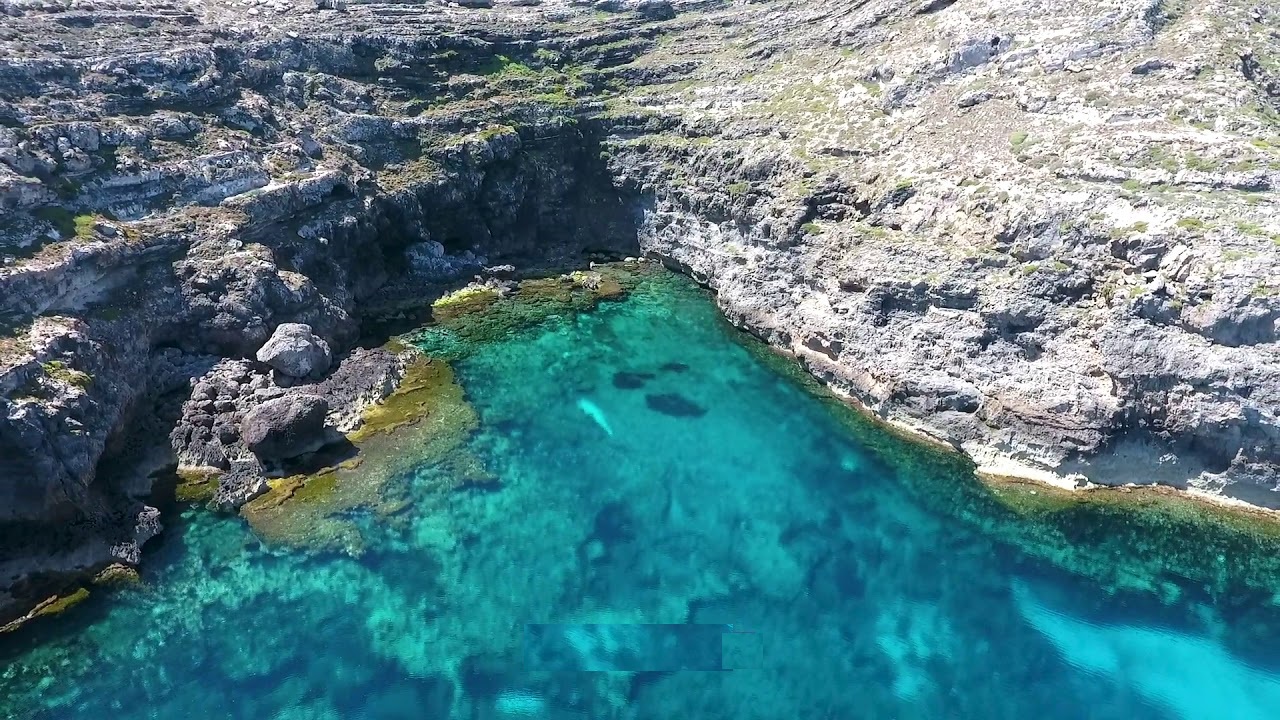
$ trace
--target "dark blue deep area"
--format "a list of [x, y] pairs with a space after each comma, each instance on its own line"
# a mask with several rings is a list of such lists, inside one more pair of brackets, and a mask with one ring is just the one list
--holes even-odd
[[[240, 519], [188, 508], [175, 518], [147, 560], [143, 583], [7, 640], [0, 656], [0, 717], [80, 720], [225, 718], [262, 719], [639, 719], [1010, 718], [1045, 720], [1263, 719], [1280, 717], [1280, 674], [1231, 653], [1205, 626], [1173, 621], [1152, 596], [1117, 597], [973, 531], [973, 525], [924, 508], [919, 487], [855, 440], [834, 409], [761, 361], [694, 287], [664, 279], [588, 314], [562, 316], [472, 349], [454, 368], [482, 424], [467, 446], [502, 484], [442, 492], [430, 466], [400, 480], [413, 503], [391, 522], [364, 521], [365, 551], [358, 557], [266, 548]], [[725, 645], [743, 671], [661, 671], [661, 639], [630, 626], [677, 623], [724, 624], [751, 631]], [[540, 655], [529, 648], [530, 624], [579, 624]], [[546, 667], [604, 667], [613, 662], [646, 664], [646, 672], [554, 672]], [[692, 644], [690, 667], [707, 661]]]

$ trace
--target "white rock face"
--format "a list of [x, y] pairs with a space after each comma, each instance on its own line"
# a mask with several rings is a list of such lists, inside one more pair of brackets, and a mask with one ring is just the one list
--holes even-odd
[[285, 323], [278, 326], [272, 336], [256, 355], [257, 360], [267, 364], [280, 373], [292, 378], [319, 378], [327, 372], [331, 363], [331, 351], [326, 341], [314, 334], [310, 325], [295, 323]]

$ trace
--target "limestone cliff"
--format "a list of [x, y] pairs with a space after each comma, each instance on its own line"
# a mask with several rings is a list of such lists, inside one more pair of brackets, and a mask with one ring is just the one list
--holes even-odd
[[[1273, 189], [1280, 179], [1280, 12], [1247, 2], [967, 0], [476, 2], [45, 2], [0, 0], [0, 587], [0, 621], [67, 574], [132, 560], [157, 526], [143, 467], [184, 459], [190, 447], [140, 442], [150, 437], [190, 444], [192, 421], [236, 446], [235, 420], [286, 391], [250, 362], [281, 323], [304, 323], [332, 350], [339, 373], [370, 311], [476, 275], [579, 265], [595, 255], [653, 254], [709, 283], [730, 319], [797, 355], [818, 375], [885, 417], [911, 425], [993, 466], [1111, 483], [1160, 481], [1280, 507], [1280, 231]], [[379, 388], [386, 373], [355, 384]]]

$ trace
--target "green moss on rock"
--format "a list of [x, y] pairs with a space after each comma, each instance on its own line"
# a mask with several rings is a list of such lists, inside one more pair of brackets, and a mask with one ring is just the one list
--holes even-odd
[[51, 597], [40, 603], [27, 614], [0, 627], [0, 635], [15, 631], [35, 620], [59, 615], [89, 598], [89, 591], [82, 587], [77, 587], [74, 591]]
[[657, 267], [648, 263], [611, 263], [567, 275], [529, 279], [520, 282], [514, 290], [506, 295], [491, 297], [490, 301], [452, 304], [443, 313], [433, 306], [433, 324], [417, 332], [406, 335], [405, 339], [433, 357], [453, 359], [466, 355], [473, 346], [503, 338], [514, 330], [538, 324], [553, 316], [590, 310], [600, 302], [623, 297], [641, 281], [655, 273]]
[[365, 410], [362, 426], [347, 436], [359, 454], [339, 464], [308, 475], [299, 475], [272, 481], [270, 492], [241, 507], [241, 512], [257, 535], [269, 543], [302, 549], [340, 551], [355, 555], [362, 553], [365, 540], [358, 526], [348, 518], [350, 511], [362, 507], [385, 519], [395, 516], [408, 506], [403, 483], [413, 469], [436, 468], [441, 491], [492, 480], [479, 461], [462, 446], [478, 425], [478, 416], [465, 398], [451, 368], [446, 362], [421, 356], [411, 361], [398, 389], [381, 403]]
[[468, 286], [443, 296], [432, 303], [433, 316], [438, 320], [446, 320], [487, 308], [499, 299], [499, 292], [493, 288], [482, 286]]
[[187, 503], [207, 503], [212, 499], [218, 487], [221, 472], [218, 468], [205, 467], [179, 466], [175, 472], [177, 476], [177, 481], [175, 486], [175, 499], [180, 502]]
[[58, 615], [87, 600], [90, 594], [87, 589], [80, 587], [70, 593], [54, 598], [41, 605], [36, 609], [34, 617], [44, 617]]
[[69, 367], [64, 362], [55, 360], [41, 363], [42, 368], [48, 377], [58, 382], [82, 389], [86, 389], [92, 385], [92, 377], [86, 373]]

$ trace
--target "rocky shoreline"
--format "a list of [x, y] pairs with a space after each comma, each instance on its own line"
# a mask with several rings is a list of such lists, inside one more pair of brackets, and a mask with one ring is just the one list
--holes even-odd
[[215, 505], [231, 509], [265, 492], [267, 474], [351, 429], [364, 408], [393, 392], [407, 361], [364, 337], [380, 307], [420, 306], [473, 278], [500, 283], [514, 274], [586, 268], [591, 260], [648, 254], [712, 287], [728, 320], [796, 356], [812, 374], [881, 418], [967, 454], [987, 469], [1074, 484], [1158, 483], [1267, 508], [1280, 507], [1280, 228], [1275, 223], [1280, 14], [1228, 1], [1204, 9], [1124, 1], [1105, 13], [1093, 4], [849, 3], [679, 1], [495, 3], [93, 3], [70, 6], [3, 0], [0, 73], [0, 526], [0, 624], [114, 563], [132, 564], [163, 521], [147, 502], [155, 466], [218, 477]]

